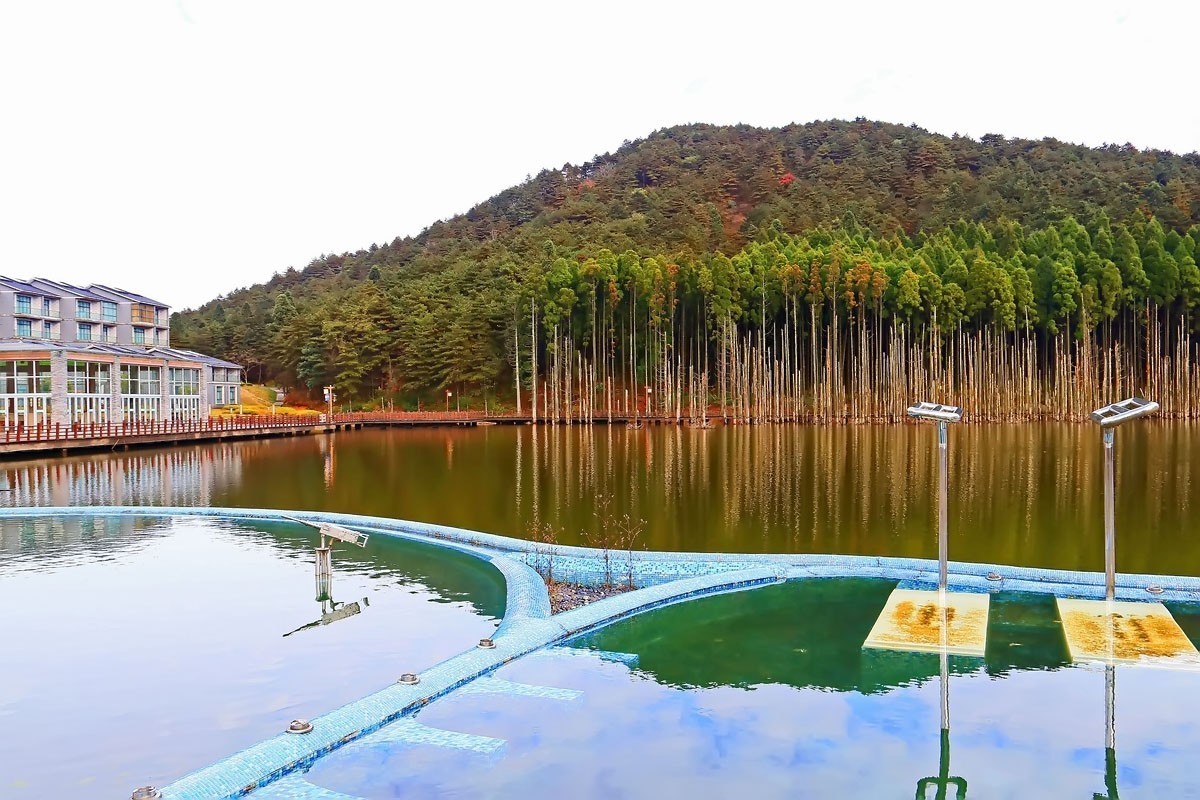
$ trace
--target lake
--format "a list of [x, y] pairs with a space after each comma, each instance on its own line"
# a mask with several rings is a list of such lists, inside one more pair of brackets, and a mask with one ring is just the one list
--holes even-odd
[[[839, 553], [936, 557], [936, 434], [932, 426], [900, 426], [769, 426], [696, 429], [677, 427], [496, 427], [353, 431], [328, 435], [135, 451], [3, 464], [12, 505], [128, 504], [237, 506], [340, 511], [425, 521], [527, 538], [549, 529], [561, 543], [583, 543], [599, 529], [602, 515], [615, 525], [627, 514], [646, 548], [683, 551]], [[1102, 450], [1099, 430], [1091, 424], [960, 425], [950, 430], [950, 554], [952, 560], [1102, 570]], [[1200, 503], [1193, 488], [1193, 469], [1200, 470], [1200, 424], [1163, 421], [1130, 426], [1116, 434], [1118, 562], [1120, 571], [1200, 575]]]

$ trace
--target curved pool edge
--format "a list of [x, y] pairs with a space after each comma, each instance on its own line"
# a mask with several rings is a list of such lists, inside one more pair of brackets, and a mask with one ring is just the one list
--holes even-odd
[[437, 700], [464, 685], [532, 652], [572, 639], [580, 634], [659, 607], [687, 600], [783, 582], [784, 578], [778, 570], [754, 569], [682, 580], [626, 593], [549, 618], [524, 618], [514, 621], [503, 635], [496, 635], [493, 649], [472, 648], [421, 673], [418, 685], [394, 684], [312, 720], [314, 730], [302, 736], [282, 733], [181, 778], [160, 790], [163, 798], [179, 800], [205, 800], [240, 797], [296, 771], [305, 770], [323, 756]]
[[[937, 583], [937, 562], [925, 559], [813, 554], [725, 554], [609, 551], [562, 545], [547, 545], [459, 528], [352, 514], [264, 509], [143, 506], [81, 506], [73, 507], [0, 508], [0, 518], [78, 516], [202, 517], [233, 520], [284, 522], [291, 518], [345, 525], [368, 532], [447, 547], [492, 563], [505, 578], [507, 598], [505, 615], [494, 637], [495, 649], [470, 648], [423, 672], [418, 686], [394, 684], [313, 719], [314, 731], [301, 737], [283, 733], [187, 775], [162, 789], [163, 797], [184, 800], [240, 797], [297, 770], [304, 770], [321, 757], [404, 716], [507, 663], [538, 650], [653, 609], [698, 598], [804, 578], [873, 577], [899, 581], [902, 586], [929, 587]], [[953, 590], [973, 592], [1019, 591], [1082, 598], [1103, 598], [1105, 577], [1101, 573], [952, 562], [949, 584]], [[555, 574], [566, 580], [591, 585], [628, 577], [639, 588], [552, 616], [546, 586], [533, 565], [544, 566], [552, 558]], [[1200, 603], [1200, 577], [1120, 574], [1117, 591], [1118, 599]], [[1152, 584], [1164, 588], [1162, 594], [1150, 595], [1145, 588]]]
[[[51, 507], [0, 507], [0, 518], [48, 516], [184, 516], [286, 522], [288, 517], [314, 522], [327, 522], [448, 547], [491, 561], [500, 555], [530, 568], [553, 557], [554, 571], [563, 581], [593, 586], [604, 583], [608, 576], [621, 583], [630, 564], [634, 586], [643, 587], [694, 576], [761, 567], [790, 570], [797, 576], [852, 577], [870, 573], [923, 586], [937, 584], [937, 562], [932, 559], [829, 554], [742, 554], [633, 550], [627, 564], [626, 550], [609, 550], [610, 571], [606, 575], [603, 549], [564, 545], [547, 545], [506, 536], [429, 523], [346, 513], [244, 508], [149, 506], [97, 506]], [[966, 591], [1018, 590], [1089, 599], [1104, 598], [1104, 576], [1101, 572], [998, 565], [950, 561], [949, 587]], [[1200, 602], [1200, 577], [1133, 573], [1117, 573], [1116, 599]], [[549, 613], [548, 596], [544, 607], [537, 596], [517, 599], [523, 613], [539, 616]], [[1152, 596], [1145, 589], [1152, 584], [1165, 590]], [[1000, 580], [986, 580], [994, 571]], [[533, 604], [522, 606], [525, 599]]]

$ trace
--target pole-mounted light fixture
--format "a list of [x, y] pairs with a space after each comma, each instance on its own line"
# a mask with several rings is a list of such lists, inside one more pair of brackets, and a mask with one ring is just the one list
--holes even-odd
[[1159, 410], [1159, 403], [1135, 396], [1131, 398], [1096, 409], [1091, 415], [1092, 420], [1100, 426], [1103, 434], [1104, 452], [1104, 514], [1105, 536], [1105, 581], [1107, 602], [1114, 600], [1116, 567], [1115, 546], [1115, 496], [1114, 451], [1115, 429], [1126, 423], [1149, 415]]
[[948, 577], [947, 504], [948, 487], [947, 440], [947, 424], [960, 422], [964, 413], [961, 407], [928, 402], [921, 402], [913, 406], [908, 407], [907, 412], [913, 418], [936, 422], [938, 427], [939, 477], [939, 518], [938, 539], [939, 577], [938, 586], [939, 592], [946, 592]]

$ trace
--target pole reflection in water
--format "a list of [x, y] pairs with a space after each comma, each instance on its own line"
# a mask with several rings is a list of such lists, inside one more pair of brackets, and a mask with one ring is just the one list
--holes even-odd
[[[286, 634], [284, 636], [319, 625], [323, 625], [358, 614], [361, 610], [359, 603], [342, 604], [341, 608], [332, 598], [332, 550], [334, 541], [341, 541], [365, 547], [369, 537], [363, 534], [338, 526], [325, 523], [312, 523], [289, 517], [292, 521], [317, 529], [320, 533], [320, 540], [315, 552], [315, 571], [316, 599], [321, 608], [321, 618]], [[368, 600], [364, 597], [362, 601], [363, 605], [368, 605]]]
[[336, 436], [329, 434], [321, 434], [319, 438], [319, 445], [323, 463], [323, 478], [326, 491], [334, 488], [336, 465]]
[[[946, 623], [942, 620], [943, 642], [939, 657], [940, 672], [939, 676], [941, 708], [940, 751], [938, 775], [923, 778], [918, 781], [915, 796], [916, 800], [929, 800], [928, 789], [935, 788], [934, 800], [967, 800], [967, 781], [962, 777], [950, 775], [950, 731], [948, 651], [944, 640]], [[948, 793], [951, 786], [956, 790], [953, 796]]]
[[1106, 794], [1094, 793], [1094, 800], [1119, 800], [1117, 782], [1117, 774], [1115, 744], [1115, 666], [1109, 663], [1105, 668], [1106, 728], [1105, 751], [1105, 780]]

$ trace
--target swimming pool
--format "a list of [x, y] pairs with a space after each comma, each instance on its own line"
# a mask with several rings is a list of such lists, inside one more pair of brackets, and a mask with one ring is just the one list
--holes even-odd
[[[865, 650], [862, 642], [897, 582], [852, 578], [801, 580], [664, 607], [526, 656], [317, 761], [307, 773], [293, 774], [252, 794], [256, 798], [629, 797], [953, 797], [960, 782], [974, 798], [1200, 797], [1193, 756], [1200, 751], [1200, 672], [1157, 667], [1072, 664], [1052, 596], [1000, 591], [993, 596], [984, 658], [948, 656], [944, 679], [940, 654]], [[1195, 606], [1172, 604], [1172, 611], [1193, 640], [1200, 629]], [[1110, 713], [1115, 722], [1115, 749], [1106, 748]], [[948, 733], [943, 737], [942, 705], [946, 696]]]

